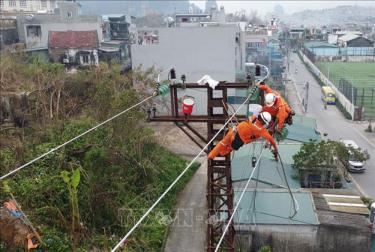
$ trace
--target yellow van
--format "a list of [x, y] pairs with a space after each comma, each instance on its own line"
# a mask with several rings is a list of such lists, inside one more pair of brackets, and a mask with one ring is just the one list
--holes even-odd
[[327, 86], [323, 86], [322, 89], [322, 100], [327, 104], [335, 104], [335, 99], [336, 101], [335, 94], [335, 93], [331, 87]]

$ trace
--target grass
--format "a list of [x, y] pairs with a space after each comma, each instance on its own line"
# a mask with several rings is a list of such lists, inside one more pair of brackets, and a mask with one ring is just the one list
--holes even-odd
[[357, 94], [356, 105], [365, 107], [364, 113], [364, 117], [368, 119], [375, 118], [375, 63], [357, 62], [317, 62], [316, 65], [337, 87], [341, 78], [345, 79], [357, 88]]
[[337, 85], [340, 79], [340, 78], [344, 78], [353, 84], [356, 88], [375, 88], [375, 63], [355, 62], [318, 62], [317, 67], [332, 81]]

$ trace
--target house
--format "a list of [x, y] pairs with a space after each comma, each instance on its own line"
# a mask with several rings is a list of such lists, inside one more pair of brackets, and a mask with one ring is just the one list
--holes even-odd
[[347, 34], [343, 36], [338, 38], [338, 44], [342, 47], [374, 47], [374, 41], [372, 41], [368, 39], [358, 35], [354, 34]]
[[130, 18], [123, 14], [111, 14], [109, 15], [105, 15], [101, 18], [103, 18], [103, 34], [104, 40], [120, 40], [129, 41], [130, 37], [129, 28], [131, 24], [131, 20], [127, 20]]
[[362, 36], [362, 32], [358, 31], [343, 31], [339, 30], [334, 32], [333, 33], [328, 35], [328, 43], [333, 44], [338, 44], [338, 39], [346, 35], [353, 35]]
[[339, 55], [339, 47], [336, 45], [324, 42], [316, 41], [312, 41], [304, 43], [304, 48], [316, 56], [335, 56]]
[[98, 40], [101, 41], [102, 39], [101, 18], [93, 15], [80, 15], [80, 5], [75, 2], [57, 2], [57, 8], [53, 14], [37, 14], [17, 16], [17, 28], [20, 42], [25, 43], [27, 50], [48, 50], [48, 37], [50, 31], [89, 31], [96, 30], [98, 35]]
[[[368, 216], [369, 212], [352, 185], [342, 184], [344, 189], [311, 189], [301, 188], [301, 183], [298, 178], [298, 172], [293, 167], [293, 155], [297, 153], [304, 142], [321, 139], [316, 130], [316, 123], [315, 119], [302, 116], [295, 116], [293, 126], [287, 126], [288, 132], [287, 139], [280, 141], [278, 145], [283, 164], [274, 160], [271, 151], [265, 149], [260, 157], [260, 152], [264, 148], [261, 142], [256, 142], [243, 146], [233, 154], [231, 161], [232, 169], [231, 169], [234, 193], [234, 205], [239, 207], [233, 219], [236, 235], [236, 250], [247, 251], [257, 251], [263, 246], [270, 246], [273, 251], [287, 251], [291, 252], [310, 251], [341, 251], [345, 252], [358, 251], [369, 251], [371, 236], [371, 229]], [[251, 161], [255, 158], [259, 164], [255, 171]], [[244, 185], [248, 180], [251, 174], [253, 174], [251, 181], [244, 192]], [[293, 196], [288, 192], [286, 181], [289, 185]], [[224, 219], [228, 216], [219, 215], [217, 219]], [[243, 192], [243, 199], [238, 202]]]
[[57, 1], [55, 0], [35, 0], [31, 1], [23, 0], [1, 0], [0, 3], [0, 14], [4, 16], [13, 16], [27, 14], [35, 14], [39, 13], [48, 14], [52, 14], [57, 6]]
[[127, 41], [116, 40], [112, 40], [110, 41], [102, 42], [100, 45], [98, 52], [99, 54], [99, 61], [114, 62], [120, 63], [122, 72], [127, 72], [125, 71], [131, 70], [131, 63], [130, 50], [130, 46]]
[[4, 18], [0, 18], [0, 51], [6, 45], [8, 45], [16, 43], [19, 41], [18, 37], [16, 21], [15, 19], [7, 17], [2, 17]]
[[50, 31], [48, 39], [48, 51], [52, 62], [56, 62], [63, 63], [69, 66], [89, 66], [98, 64], [98, 54], [99, 44], [97, 30], [91, 31]]
[[[143, 70], [154, 66], [157, 70], [167, 71], [161, 74], [161, 79], [167, 79], [167, 72], [170, 68], [174, 67], [179, 78], [183, 73], [186, 77], [186, 82], [196, 82], [205, 75], [210, 75], [214, 80], [233, 82], [236, 80], [236, 70], [240, 68], [244, 59], [240, 46], [239, 33], [239, 29], [237, 25], [233, 24], [217, 24], [213, 25], [205, 23], [195, 22], [197, 23], [189, 23], [189, 26], [183, 26], [141, 29], [138, 30], [138, 43], [131, 44], [131, 51], [132, 67], [136, 68], [140, 66]], [[201, 92], [194, 92], [186, 95], [192, 95], [199, 104], [194, 105], [194, 114], [207, 114], [207, 106], [200, 106], [206, 104], [207, 98], [205, 94]], [[234, 95], [234, 89], [232, 94], [228, 95]]]

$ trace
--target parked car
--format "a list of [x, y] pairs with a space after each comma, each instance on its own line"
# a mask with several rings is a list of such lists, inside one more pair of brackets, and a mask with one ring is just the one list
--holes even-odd
[[[363, 161], [356, 160], [355, 156], [351, 152], [349, 149], [349, 161], [348, 170], [351, 172], [363, 172], [367, 169], [363, 166], [365, 166], [365, 162]], [[347, 148], [351, 148], [350, 147], [357, 150], [360, 150], [359, 146], [352, 140], [340, 140]]]

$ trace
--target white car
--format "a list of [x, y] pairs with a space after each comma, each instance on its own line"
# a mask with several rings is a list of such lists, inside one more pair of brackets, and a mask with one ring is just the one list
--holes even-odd
[[[348, 170], [351, 172], [363, 172], [367, 169], [364, 167], [365, 163], [366, 162], [356, 160], [354, 156], [349, 152], [350, 156], [349, 157], [349, 163]], [[355, 149], [360, 149], [358, 145], [352, 140], [339, 140], [347, 147], [351, 147]]]

